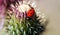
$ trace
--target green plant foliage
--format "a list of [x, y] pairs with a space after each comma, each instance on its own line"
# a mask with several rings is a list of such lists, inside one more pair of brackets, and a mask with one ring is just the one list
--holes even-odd
[[5, 23], [7, 24], [5, 24], [7, 28], [6, 28], [8, 32], [6, 32], [10, 34], [8, 35], [39, 35], [39, 33], [43, 32], [45, 28], [44, 27], [40, 25], [41, 21], [40, 23], [38, 18], [37, 20], [38, 16], [37, 18], [36, 14], [34, 19], [31, 18], [27, 19], [28, 18], [18, 19], [14, 16], [16, 15], [12, 15], [9, 13], [7, 13], [6, 19]]

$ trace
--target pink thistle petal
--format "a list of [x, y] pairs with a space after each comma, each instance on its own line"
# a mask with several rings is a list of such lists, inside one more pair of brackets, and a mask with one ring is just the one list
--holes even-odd
[[4, 16], [5, 11], [5, 7], [2, 5], [0, 5], [0, 31], [3, 27], [4, 23], [5, 14]]
[[2, 19], [4, 18], [0, 19], [1, 20], [0, 23], [0, 30], [2, 30], [4, 25], [4, 19]]
[[1, 5], [3, 0], [0, 0], [0, 5]]

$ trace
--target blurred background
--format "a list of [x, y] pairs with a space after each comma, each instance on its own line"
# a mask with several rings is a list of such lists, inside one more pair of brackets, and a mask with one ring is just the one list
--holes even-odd
[[38, 0], [39, 2], [41, 12], [45, 13], [47, 16], [49, 21], [45, 31], [43, 34], [44, 35], [60, 35], [60, 0], [39, 0], [41, 1]]

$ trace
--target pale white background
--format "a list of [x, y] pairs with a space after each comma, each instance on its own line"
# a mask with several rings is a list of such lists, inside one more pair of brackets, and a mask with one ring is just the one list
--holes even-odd
[[39, 2], [41, 12], [45, 13], [47, 16], [49, 20], [49, 22], [46, 28], [46, 31], [42, 34], [45, 35], [60, 35], [60, 0], [38, 0]]

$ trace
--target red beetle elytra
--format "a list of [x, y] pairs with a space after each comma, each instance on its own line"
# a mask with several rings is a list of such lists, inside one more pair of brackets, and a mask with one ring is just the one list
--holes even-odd
[[35, 11], [34, 9], [30, 9], [29, 11], [28, 9], [27, 15], [28, 17], [32, 17], [34, 15]]

